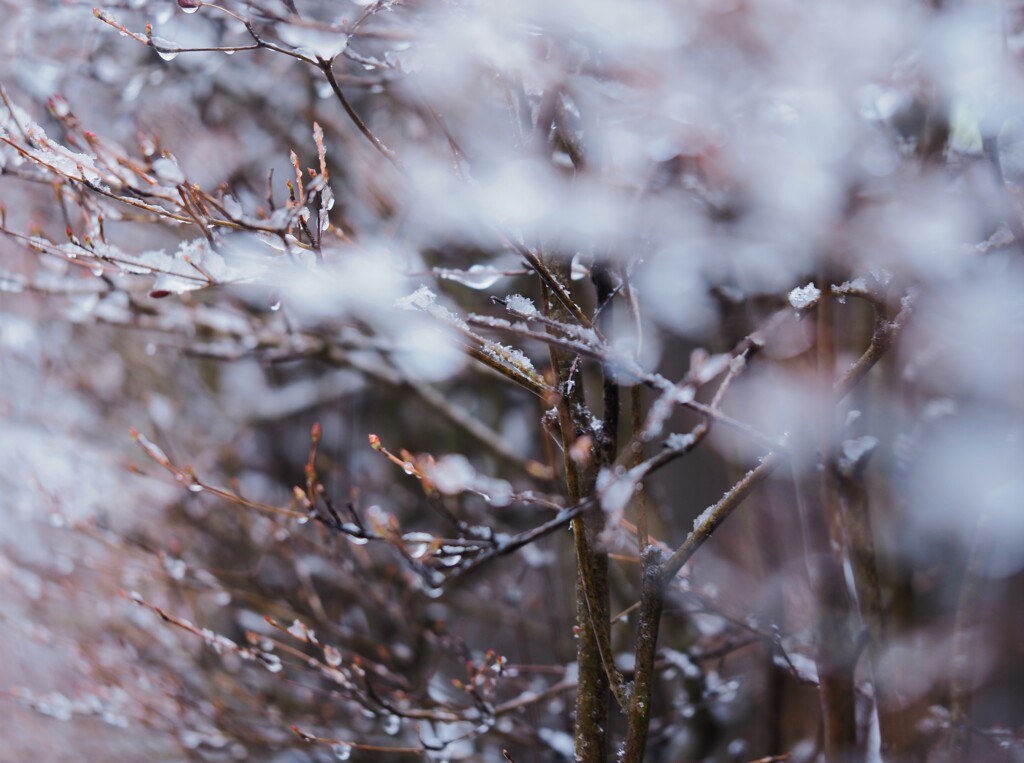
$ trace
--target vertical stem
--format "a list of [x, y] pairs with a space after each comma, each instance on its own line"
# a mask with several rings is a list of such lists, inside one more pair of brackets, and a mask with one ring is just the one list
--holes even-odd
[[826, 265], [819, 280], [820, 298], [818, 307], [817, 364], [819, 396], [818, 415], [819, 435], [818, 444], [822, 467], [820, 485], [820, 508], [808, 522], [813, 538], [812, 584], [815, 590], [818, 612], [818, 665], [820, 698], [825, 726], [825, 752], [828, 763], [840, 763], [856, 759], [857, 747], [854, 673], [856, 658], [852, 635], [852, 605], [843, 570], [844, 535], [835, 464], [835, 402], [833, 391], [835, 368], [835, 344], [834, 303], [830, 289], [831, 279]]
[[[583, 513], [571, 522], [577, 561], [576, 586], [576, 620], [578, 683], [576, 698], [575, 741], [577, 763], [606, 763], [608, 748], [607, 737], [610, 691], [610, 683], [601, 652], [598, 628], [610, 629], [607, 578], [607, 554], [597, 551], [597, 538], [603, 527], [604, 513], [598, 511]], [[560, 398], [557, 405], [562, 439], [568, 498], [573, 505], [592, 494], [596, 477], [595, 462], [599, 448], [592, 447], [590, 463], [578, 464], [573, 457], [578, 432], [586, 429], [574, 416], [584, 409], [583, 385], [569, 383], [574, 359], [571, 354], [552, 346], [550, 350], [551, 362], [557, 377]], [[550, 288], [545, 288], [545, 313], [560, 322], [573, 322], [573, 315]], [[544, 268], [563, 290], [569, 282], [569, 265], [550, 257], [543, 262]]]
[[[777, 646], [773, 640], [766, 640], [764, 646], [765, 700], [759, 718], [764, 740], [763, 749], [768, 755], [779, 755], [783, 754], [784, 720], [786, 709], [786, 691], [788, 672], [776, 663]], [[754, 538], [752, 545], [756, 548], [760, 563], [760, 576], [762, 580], [771, 580], [777, 576], [787, 559], [786, 552], [778, 541], [774, 540], [782, 517], [776, 491], [770, 491], [765, 498], [766, 510], [753, 513], [751, 519]], [[757, 616], [760, 621], [770, 623], [781, 632], [785, 632], [786, 624], [785, 592], [781, 584], [773, 583], [758, 610]]]
[[[631, 405], [631, 422], [630, 429], [633, 452], [630, 456], [630, 465], [634, 467], [639, 465], [644, 459], [641, 431], [643, 426], [643, 409], [642, 386], [634, 383], [631, 387], [630, 401]], [[641, 319], [638, 297], [630, 282], [628, 272], [623, 268], [623, 292], [634, 327], [636, 343], [634, 353], [636, 360], [639, 364], [643, 347], [643, 324]], [[635, 495], [638, 543], [641, 552], [649, 545], [649, 523], [645, 490]]]
[[[619, 418], [621, 407], [619, 385], [612, 367], [605, 363], [602, 367], [603, 387], [603, 421], [599, 438], [600, 463], [604, 465], [612, 463], [617, 455], [618, 445]], [[593, 279], [596, 288], [598, 307], [603, 325], [613, 329], [612, 323], [615, 317], [616, 307], [614, 303], [615, 285], [613, 274], [605, 263], [595, 263]]]
[[866, 490], [863, 484], [863, 476], [858, 473], [844, 475], [839, 479], [844, 502], [844, 513], [850, 560], [862, 620], [867, 627], [870, 637], [868, 656], [871, 662], [875, 704], [878, 715], [883, 760], [888, 761], [908, 760], [912, 729], [906, 719], [903, 700], [894, 693], [886, 676], [881, 669], [881, 661], [888, 638], [888, 626], [883, 605], [875, 547]]
[[849, 622], [850, 602], [841, 563], [832, 555], [821, 555], [817, 567], [818, 630], [819, 644], [818, 663], [820, 695], [825, 721], [825, 750], [827, 763], [843, 763], [858, 759], [855, 708], [855, 694], [854, 673], [856, 658], [850, 636]]
[[816, 661], [819, 680], [819, 699], [824, 727], [825, 760], [829, 763], [847, 763], [855, 759], [856, 739], [854, 673], [856, 653], [850, 638], [849, 615], [851, 608], [841, 562], [831, 551], [826, 517], [820, 502], [810, 499], [807, 483], [811, 480], [794, 469], [794, 482], [804, 541], [808, 575], [817, 610], [816, 632], [817, 648]]
[[[632, 447], [635, 449], [630, 461], [632, 467], [638, 466], [643, 460], [643, 449], [641, 441], [636, 435], [641, 431], [643, 424], [642, 398], [641, 397], [642, 389], [640, 385], [632, 385], [631, 390], [631, 432], [634, 438]], [[645, 491], [641, 491], [635, 495], [637, 518], [637, 533], [639, 546], [642, 552], [649, 544], [649, 528], [646, 495]]]
[[648, 735], [655, 676], [655, 659], [658, 633], [664, 602], [665, 584], [661, 567], [663, 553], [653, 545], [644, 550], [642, 557], [643, 578], [641, 588], [641, 601], [636, 639], [635, 674], [627, 717], [627, 733], [621, 763], [642, 763]]

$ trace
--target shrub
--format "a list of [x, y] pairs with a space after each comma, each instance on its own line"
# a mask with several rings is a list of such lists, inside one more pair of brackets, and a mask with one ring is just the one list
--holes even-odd
[[8, 23], [0, 118], [4, 302], [10, 435], [0, 455], [19, 544], [8, 544], [12, 643], [47, 669], [5, 677], [20, 704], [63, 721], [93, 715], [106, 722], [50, 756], [305, 760], [849, 761], [1020, 760], [1019, 598], [1021, 582], [1022, 277], [1017, 105], [1019, 13], [980, 4], [610, 3], [375, 2], [136, 0], [96, 8], [4, 1]]

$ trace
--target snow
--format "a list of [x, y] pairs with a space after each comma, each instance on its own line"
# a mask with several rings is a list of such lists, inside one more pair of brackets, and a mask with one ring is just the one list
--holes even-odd
[[433, 271], [440, 278], [456, 282], [476, 290], [488, 289], [499, 281], [504, 275], [499, 269], [480, 264], [474, 264], [466, 270], [437, 268]]
[[692, 527], [693, 531], [696, 532], [706, 526], [713, 518], [717, 504], [713, 504], [706, 508], [699, 516], [694, 519]]
[[441, 305], [437, 304], [437, 295], [425, 285], [421, 285], [417, 290], [410, 295], [396, 300], [395, 304], [399, 307], [406, 310], [420, 310], [426, 312], [441, 321], [457, 328], [468, 330], [467, 324], [454, 313]]
[[843, 457], [853, 464], [857, 464], [876, 448], [878, 444], [878, 438], [871, 436], [863, 436], [859, 438], [844, 440], [841, 447]]
[[[609, 272], [624, 285], [594, 331], [570, 324], [551, 327], [584, 357], [565, 391], [586, 392], [600, 416], [598, 347], [622, 385], [644, 384], [646, 457], [690, 449], [696, 415], [679, 409], [740, 362], [728, 353], [752, 330], [765, 341], [724, 402], [730, 417], [773, 438], [788, 430], [787, 457], [799, 473], [819, 463], [819, 391], [805, 362], [813, 353], [814, 327], [791, 313], [813, 309], [822, 296], [807, 277], [828, 268], [837, 305], [837, 368], [848, 368], [870, 339], [871, 306], [844, 298], [868, 291], [896, 309], [910, 286], [920, 290], [914, 317], [890, 354], [854, 394], [863, 417], [849, 418], [834, 447], [849, 472], [878, 448], [899, 450], [901, 459], [865, 473], [866, 487], [897, 500], [895, 564], [929, 569], [939, 547], [965, 557], [973, 537], [988, 549], [984, 575], [1012, 575], [1024, 568], [1019, 406], [1022, 386], [1022, 273], [1006, 235], [977, 246], [1006, 217], [1001, 192], [974, 159], [983, 138], [996, 138], [1010, 185], [1021, 184], [1021, 114], [1020, 73], [1004, 49], [998, 14], [979, 4], [823, 3], [810, 13], [798, 2], [711, 5], [649, 2], [641, 15], [616, 0], [525, 0], [515, 3], [300, 3], [303, 12], [259, 17], [254, 29], [285, 52], [187, 53], [177, 48], [250, 44], [244, 24], [196, 1], [136, 0], [120, 3], [120, 21], [137, 34], [154, 21], [151, 47], [83, 16], [77, 4], [0, 2], [9, 72], [0, 109], [0, 166], [18, 191], [6, 194], [7, 249], [0, 279], [6, 437], [0, 436], [5, 537], [29, 558], [62, 558], [11, 519], [31, 515], [68, 530], [94, 515], [162, 507], [168, 475], [126, 435], [132, 425], [150, 434], [149, 454], [228, 480], [241, 468], [245, 492], [283, 506], [305, 456], [311, 415], [324, 416], [324, 487], [341, 508], [352, 489], [358, 512], [378, 503], [409, 529], [409, 553], [430, 554], [429, 539], [446, 528], [381, 455], [357, 446], [378, 423], [396, 450], [441, 454], [430, 478], [458, 518], [512, 534], [544, 520], [561, 484], [533, 478], [561, 455], [537, 418], [558, 396], [537, 400], [492, 374], [465, 374], [465, 344], [481, 347], [508, 371], [538, 382], [550, 363], [546, 346], [514, 336], [537, 326], [542, 284], [522, 259], [522, 246], [553, 262], [588, 316], [596, 307], [590, 274]], [[658, 475], [668, 495], [680, 469], [700, 482], [750, 465], [766, 450], [748, 430], [713, 421], [698, 464], [673, 464]], [[495, 430], [511, 456], [544, 461], [519, 470], [448, 435], [448, 422], [407, 391], [428, 386]], [[571, 455], [597, 472], [598, 502], [615, 530], [644, 474], [605, 468], [574, 431]], [[950, 152], [923, 163], [908, 121], [937, 93], [953, 119]], [[348, 121], [320, 71], [287, 53], [329, 58], [366, 127], [393, 149], [396, 167]], [[155, 565], [162, 583], [200, 575], [202, 557], [183, 535]], [[522, 580], [523, 603], [537, 579], [552, 582], [562, 545], [553, 537], [522, 552], [524, 563], [549, 567]], [[393, 549], [359, 540], [340, 548], [357, 559], [392, 556], [396, 595], [407, 572]], [[172, 489], [197, 524], [220, 505], [209, 490], [190, 496], [186, 479]], [[748, 539], [736, 535], [732, 553], [715, 562], [723, 607], [741, 586], [726, 578]], [[293, 524], [260, 530], [274, 569], [280, 546], [314, 530]], [[332, 144], [330, 189], [309, 127], [322, 117]], [[657, 536], [676, 545], [699, 505], [665, 517]], [[49, 568], [17, 579], [29, 596], [50, 596]], [[190, 604], [133, 574], [146, 599]], [[462, 321], [505, 293], [503, 318]], [[539, 501], [512, 511], [491, 511], [532, 487]], [[485, 577], [492, 593], [517, 564], [508, 558]], [[364, 635], [355, 606], [340, 632], [346, 642]], [[596, 440], [603, 435], [590, 409], [572, 413]], [[135, 491], [125, 460], [157, 477]], [[713, 353], [687, 371], [684, 350], [695, 345]], [[189, 352], [222, 352], [232, 363], [195, 363]], [[563, 728], [539, 705], [534, 728]], [[917, 372], [896, 389], [886, 367]], [[555, 110], [550, 124], [529, 125], [547, 103]], [[98, 632], [123, 632], [75, 613], [68, 622], [96, 622]], [[483, 643], [492, 634], [469, 622], [467, 633]], [[433, 601], [429, 618], [447, 619], [444, 603]], [[161, 525], [149, 515], [138, 520], [159, 538]], [[101, 569], [117, 565], [66, 554]], [[269, 467], [280, 451], [290, 470]], [[451, 701], [445, 667], [436, 677]], [[780, 295], [792, 306], [771, 317]]]
[[683, 450], [692, 447], [696, 440], [695, 436], [691, 433], [672, 433], [666, 439], [663, 446], [671, 450]]
[[185, 182], [185, 178], [175, 158], [170, 156], [165, 156], [154, 161], [152, 167], [158, 179], [162, 182], [172, 186], [176, 186]]
[[293, 47], [298, 53], [314, 59], [319, 58], [329, 61], [343, 52], [348, 44], [348, 36], [340, 27], [334, 28], [327, 25], [300, 24], [293, 21], [292, 23], [280, 24], [277, 29], [280, 38], [287, 44]]
[[833, 284], [831, 287], [831, 292], [841, 299], [849, 294], [867, 293], [869, 291], [867, 283], [864, 277], [858, 277], [854, 279], [845, 281], [839, 285]]
[[788, 299], [791, 306], [798, 310], [807, 310], [814, 306], [820, 298], [820, 291], [813, 282], [809, 282], [808, 284], [802, 287], [795, 288], [789, 292]]
[[421, 468], [440, 493], [448, 495], [457, 495], [464, 492], [474, 492], [481, 495], [493, 506], [506, 506], [512, 502], [514, 495], [511, 484], [504, 480], [479, 474], [467, 458], [460, 454], [451, 454], [440, 457], [433, 463], [424, 464]]
[[634, 495], [635, 484], [628, 474], [617, 474], [614, 470], [602, 469], [598, 476], [596, 485], [597, 491], [601, 498], [602, 509], [611, 516], [617, 518], [621, 517], [624, 510]]
[[[395, 331], [394, 346], [391, 355], [392, 359], [408, 378], [431, 382], [441, 381], [457, 373], [466, 364], [466, 357], [454, 333], [448, 325], [439, 325], [428, 322], [414, 324]], [[439, 315], [449, 323], [448, 317], [452, 315], [444, 308], [434, 305], [428, 312]]]
[[443, 456], [432, 466], [425, 470], [431, 480], [440, 492], [451, 495], [457, 494], [471, 488], [476, 477], [476, 471], [465, 456], [456, 454]]
[[517, 370], [532, 379], [537, 380], [541, 378], [534, 367], [532, 361], [519, 349], [493, 341], [487, 341], [483, 348], [485, 353], [494, 359]]
[[542, 727], [537, 729], [537, 736], [556, 753], [564, 759], [573, 759], [575, 749], [573, 737], [563, 731]]
[[730, 367], [734, 359], [728, 354], [723, 353], [712, 356], [704, 360], [699, 366], [696, 373], [696, 382], [699, 384], [706, 384]]
[[696, 391], [692, 386], [687, 385], [685, 386], [677, 387], [672, 390], [672, 400], [678, 404], [684, 405], [694, 400]]
[[522, 316], [531, 317], [538, 315], [538, 311], [532, 300], [519, 294], [511, 294], [506, 297], [505, 301], [505, 305], [508, 311]]

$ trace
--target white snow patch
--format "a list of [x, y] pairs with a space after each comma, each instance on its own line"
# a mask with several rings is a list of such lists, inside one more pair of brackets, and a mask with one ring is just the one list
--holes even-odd
[[706, 508], [699, 516], [694, 519], [693, 526], [693, 531], [695, 532], [700, 528], [707, 524], [711, 519], [718, 504], [713, 504]]
[[420, 286], [414, 293], [405, 297], [401, 298], [396, 301], [397, 306], [403, 309], [410, 310], [425, 310], [435, 303], [437, 297], [435, 293], [425, 286]]
[[665, 441], [664, 446], [671, 450], [682, 450], [692, 447], [696, 439], [692, 433], [673, 433], [668, 436]]
[[792, 307], [798, 310], [806, 310], [814, 306], [820, 298], [820, 290], [811, 282], [805, 286], [796, 288], [790, 291], [788, 296], [788, 300]]
[[534, 316], [538, 314], [538, 311], [532, 300], [519, 294], [511, 294], [506, 297], [505, 304], [508, 311], [519, 315], [528, 316]]

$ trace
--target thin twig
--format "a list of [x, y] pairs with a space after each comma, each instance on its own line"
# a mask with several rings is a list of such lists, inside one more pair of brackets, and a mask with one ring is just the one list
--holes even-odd
[[722, 499], [704, 512], [703, 519], [688, 536], [684, 542], [665, 562], [662, 567], [662, 576], [667, 581], [671, 579], [703, 544], [710, 538], [714, 531], [739, 505], [762, 480], [771, 474], [782, 461], [784, 457], [775, 451], [766, 455], [758, 466], [750, 471], [725, 494]]
[[324, 74], [329, 85], [348, 116], [368, 141], [395, 166], [400, 168], [400, 165], [393, 151], [386, 146], [369, 128], [354, 109], [342, 91], [333, 72], [331, 62], [318, 57], [316, 61], [317, 65]]

